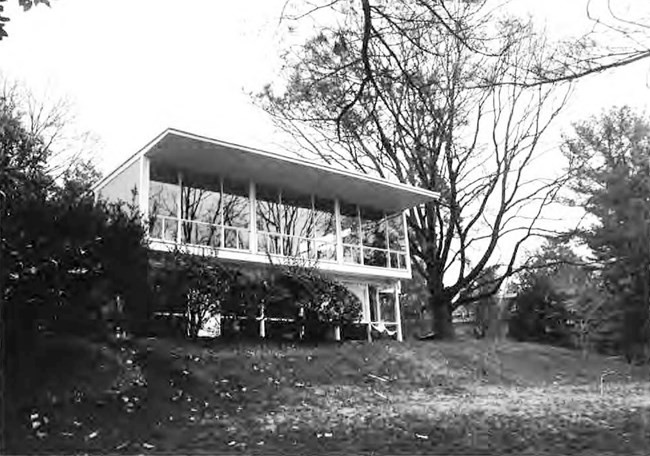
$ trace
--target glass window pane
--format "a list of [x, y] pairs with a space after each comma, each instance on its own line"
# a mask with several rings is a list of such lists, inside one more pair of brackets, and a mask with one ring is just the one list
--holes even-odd
[[277, 255], [281, 254], [280, 246], [281, 240], [281, 236], [278, 234], [258, 232], [258, 251], [261, 253], [267, 253]]
[[163, 228], [162, 226], [164, 222], [163, 221], [162, 217], [156, 217], [151, 220], [151, 223], [149, 227], [149, 234], [152, 238], [161, 239], [162, 237]]
[[149, 213], [154, 217], [159, 215], [164, 216], [178, 217], [179, 186], [175, 184], [152, 181], [150, 182], [149, 201]]
[[323, 260], [332, 261], [336, 260], [336, 248], [334, 243], [329, 242], [325, 242], [316, 240], [315, 245], [316, 252], [315, 253], [315, 259], [319, 260]]
[[282, 192], [281, 196], [282, 204], [282, 227], [285, 233], [283, 246], [285, 255], [298, 256], [305, 258], [309, 258], [309, 252], [314, 248], [310, 248], [311, 242], [309, 238], [313, 237], [314, 230], [311, 195], [302, 195], [288, 190]]
[[380, 248], [387, 248], [386, 229], [386, 223], [383, 212], [368, 208], [360, 208], [361, 221], [362, 227], [362, 242], [364, 246]]
[[248, 229], [250, 222], [249, 195], [249, 184], [240, 182], [233, 181], [224, 178], [223, 183], [223, 218], [225, 226], [239, 227]]
[[369, 248], [363, 247], [363, 255], [364, 265], [369, 266], [384, 267], [388, 267], [387, 260], [387, 256], [388, 252], [386, 250]]
[[314, 200], [314, 205], [315, 209], [314, 214], [314, 238], [321, 241], [326, 241], [334, 243], [336, 240], [336, 235], [334, 209], [334, 202], [331, 200], [323, 199], [316, 197]]
[[359, 220], [356, 205], [349, 204], [341, 202], [340, 206], [341, 216], [341, 228], [342, 242], [345, 244], [359, 244], [360, 242]]
[[402, 212], [393, 214], [387, 217], [387, 226], [389, 242], [389, 247], [391, 251], [406, 251], [406, 236], [404, 230], [404, 226]]
[[184, 221], [183, 224], [183, 242], [196, 245], [216, 247], [216, 248], [220, 247], [221, 236], [219, 227], [215, 225], [205, 223]]
[[398, 253], [391, 251], [390, 254], [390, 268], [400, 269], [399, 262], [399, 258]]
[[408, 269], [407, 258], [408, 257], [404, 254], [399, 253], [401, 254], [398, 255], [399, 259], [399, 268], [402, 269]]
[[316, 259], [315, 241], [312, 239], [297, 238], [293, 237], [295, 238], [291, 238], [290, 246], [290, 250], [285, 250], [285, 255], [289, 255], [294, 257], [306, 259]]
[[257, 229], [263, 232], [280, 233], [282, 215], [281, 211], [279, 189], [258, 185], [256, 185], [256, 195], [257, 205], [256, 209]]
[[348, 245], [343, 245], [343, 261], [346, 263], [361, 264], [361, 248]]
[[196, 220], [216, 224], [220, 223], [219, 216], [221, 193], [221, 187], [220, 178], [215, 176], [206, 176], [188, 173], [184, 173], [182, 178], [181, 217], [186, 220]]
[[313, 214], [315, 249], [315, 256], [317, 260], [326, 260], [331, 261], [336, 260], [336, 233], [334, 209], [334, 201], [315, 197], [314, 200], [314, 216]]
[[163, 218], [164, 223], [163, 236], [162, 240], [173, 242], [177, 242], [178, 223], [177, 219]]
[[232, 228], [233, 227], [224, 227], [224, 247], [233, 249], [244, 250], [249, 250], [249, 232], [248, 230]]

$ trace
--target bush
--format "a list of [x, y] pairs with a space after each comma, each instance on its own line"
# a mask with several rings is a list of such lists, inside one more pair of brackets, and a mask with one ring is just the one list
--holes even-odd
[[313, 268], [292, 265], [288, 266], [273, 265], [269, 268], [246, 272], [223, 265], [218, 259], [198, 256], [177, 251], [163, 259], [161, 268], [154, 272], [154, 287], [157, 297], [158, 309], [167, 313], [186, 313], [187, 334], [195, 338], [200, 328], [210, 316], [217, 313], [222, 316], [222, 331], [227, 336], [250, 336], [259, 334], [259, 324], [255, 320], [263, 314], [267, 317], [293, 320], [294, 323], [268, 322], [269, 335], [285, 338], [290, 332], [297, 339], [300, 328], [304, 326], [306, 338], [317, 340], [323, 339], [328, 329], [335, 325], [343, 326], [358, 320], [361, 310], [361, 302], [342, 285], [321, 275]]
[[125, 323], [135, 332], [148, 319], [147, 304], [147, 259], [141, 224], [137, 214], [126, 212], [114, 205], [94, 204], [86, 198], [75, 202], [55, 199], [33, 201], [13, 207], [11, 215], [3, 226], [2, 243], [4, 298], [7, 307], [9, 328], [26, 333], [19, 337], [32, 337], [35, 331], [48, 331], [82, 335], [102, 331], [105, 327], [103, 318], [118, 296], [124, 304]]

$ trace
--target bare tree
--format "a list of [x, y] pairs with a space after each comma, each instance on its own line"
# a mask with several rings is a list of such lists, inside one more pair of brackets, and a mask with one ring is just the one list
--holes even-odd
[[295, 136], [302, 150], [329, 163], [427, 188], [440, 193], [440, 201], [409, 210], [408, 217], [413, 265], [426, 280], [434, 319], [434, 331], [441, 337], [452, 337], [451, 313], [456, 306], [484, 296], [471, 292], [483, 270], [496, 261], [497, 244], [510, 243], [509, 254], [488, 293], [495, 293], [505, 277], [515, 272], [517, 255], [523, 243], [531, 237], [550, 234], [541, 226], [548, 209], [554, 205], [567, 175], [562, 173], [547, 176], [538, 171], [540, 138], [564, 105], [571, 87], [568, 83], [530, 85], [531, 68], [543, 68], [554, 51], [527, 22], [493, 15], [482, 2], [445, 2], [444, 7], [451, 21], [440, 21], [438, 7], [422, 1], [394, 3], [362, 1], [362, 11], [336, 3], [336, 18], [305, 43], [288, 51], [284, 87], [268, 86], [258, 98], [280, 127]]
[[97, 137], [87, 130], [79, 127], [74, 111], [73, 105], [69, 100], [62, 98], [54, 98], [46, 94], [38, 95], [18, 82], [9, 80], [0, 73], [0, 97], [6, 107], [16, 113], [31, 136], [42, 142], [41, 152], [48, 163], [48, 172], [53, 178], [57, 179], [63, 176], [74, 167], [92, 162], [98, 141]]
[[[650, 56], [650, 7], [646, 3], [633, 0], [620, 0], [615, 3], [611, 0], [584, 0], [585, 27], [575, 35], [564, 38], [544, 60], [544, 65], [534, 65], [526, 69], [521, 68], [517, 78], [505, 78], [499, 83], [532, 86], [572, 81], [591, 75], [645, 60]], [[425, 11], [431, 21], [435, 21], [441, 30], [453, 35], [467, 51], [497, 58], [508, 52], [507, 47], [492, 47], [490, 52], [468, 39], [466, 32], [459, 24], [462, 20], [455, 6], [460, 2], [474, 7], [482, 16], [483, 22], [498, 21], [514, 2], [510, 0], [453, 0], [449, 1], [411, 0], [403, 3], [406, 10]], [[363, 29], [363, 40], [367, 42], [372, 39], [374, 25], [386, 19], [398, 33], [409, 31], [418, 26], [418, 18], [414, 18], [409, 24], [402, 24], [400, 20], [385, 12], [386, 1], [356, 0], [351, 2], [342, 0], [322, 0], [308, 1], [286, 0], [281, 17], [283, 21], [293, 22], [310, 18], [324, 11], [344, 11], [348, 8], [357, 8], [366, 12], [366, 25]], [[556, 11], [556, 15], [563, 15], [563, 11]], [[580, 22], [580, 18], [576, 16], [576, 22]], [[527, 73], [523, 78], [522, 71]]]

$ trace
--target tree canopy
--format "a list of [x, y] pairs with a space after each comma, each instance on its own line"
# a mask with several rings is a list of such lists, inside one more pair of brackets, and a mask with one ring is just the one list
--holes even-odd
[[[267, 86], [259, 101], [280, 127], [291, 133], [308, 153], [332, 164], [438, 191], [441, 201], [412, 209], [408, 214], [413, 265], [427, 281], [436, 332], [445, 337], [451, 333], [451, 310], [464, 302], [460, 294], [473, 301], [482, 297], [471, 292], [483, 270], [498, 261], [505, 265], [488, 292], [495, 293], [504, 277], [514, 271], [519, 247], [529, 238], [546, 233], [539, 222], [556, 201], [566, 174], [540, 175], [535, 169], [540, 139], [564, 105], [570, 89], [570, 84], [529, 85], [535, 68], [545, 68], [555, 49], [528, 22], [496, 13], [483, 2], [448, 2], [441, 6], [419, 1], [362, 3], [360, 11], [354, 2], [348, 6], [338, 2], [331, 12], [337, 19], [319, 29], [311, 39], [287, 52], [284, 85]], [[506, 258], [496, 259], [497, 244], [508, 238], [512, 247]], [[442, 13], [454, 18], [452, 22], [439, 20]]]
[[626, 107], [620, 107], [575, 125], [575, 134], [566, 140], [564, 152], [576, 168], [576, 175], [571, 184], [577, 196], [575, 202], [583, 206], [593, 223], [578, 231], [578, 235], [586, 242], [600, 268], [603, 284], [608, 293], [608, 319], [619, 324], [614, 337], [618, 346], [628, 352], [633, 352], [641, 347], [647, 347], [650, 339], [650, 119]]

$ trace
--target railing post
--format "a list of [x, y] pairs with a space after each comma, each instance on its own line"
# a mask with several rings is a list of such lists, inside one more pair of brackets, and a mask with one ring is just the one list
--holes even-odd
[[182, 193], [183, 189], [182, 182], [182, 175], [180, 171], [178, 173], [178, 184], [179, 188], [177, 204], [177, 229], [176, 244], [180, 246], [182, 241]]
[[336, 260], [339, 264], [343, 262], [343, 248], [342, 241], [341, 222], [340, 201], [337, 197], [334, 201], [335, 228], [336, 232], [336, 244], [335, 248], [336, 256]]
[[250, 181], [249, 186], [249, 197], [250, 213], [249, 218], [250, 222], [249, 231], [249, 244], [250, 251], [254, 254], [258, 253], [257, 229], [256, 224], [256, 192], [255, 183], [252, 181]]

